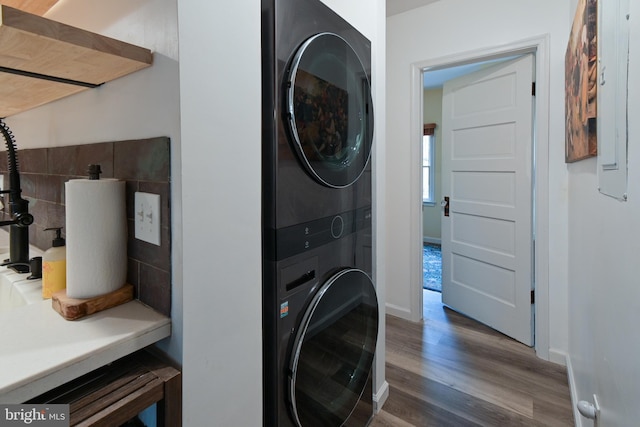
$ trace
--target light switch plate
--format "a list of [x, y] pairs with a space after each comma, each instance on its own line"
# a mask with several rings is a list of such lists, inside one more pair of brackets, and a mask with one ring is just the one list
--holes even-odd
[[141, 192], [135, 192], [135, 200], [134, 204], [135, 208], [134, 216], [135, 228], [135, 237], [140, 240], [156, 245], [160, 246], [160, 225], [161, 221], [160, 212], [160, 195]]

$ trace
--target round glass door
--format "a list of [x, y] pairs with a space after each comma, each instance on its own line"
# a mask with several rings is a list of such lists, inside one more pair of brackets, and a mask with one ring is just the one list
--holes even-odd
[[299, 427], [321, 426], [342, 426], [354, 410], [363, 392], [371, 371], [378, 331], [378, 309], [376, 293], [372, 282], [362, 270], [345, 268], [330, 278], [315, 295], [304, 315], [293, 346], [293, 353], [290, 364], [289, 394], [291, 402], [293, 417]]
[[373, 132], [373, 110], [368, 75], [359, 58], [344, 38], [332, 33], [320, 33], [308, 39], [297, 51], [287, 73], [286, 89], [287, 121], [294, 144], [303, 165], [312, 176], [324, 185], [336, 188], [348, 187], [359, 178], [366, 166], [370, 156]]

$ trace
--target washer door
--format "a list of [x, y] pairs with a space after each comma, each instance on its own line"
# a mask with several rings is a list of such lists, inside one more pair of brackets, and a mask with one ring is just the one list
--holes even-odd
[[368, 75], [357, 55], [345, 39], [333, 33], [320, 33], [308, 39], [297, 51], [288, 70], [286, 83], [287, 121], [294, 144], [303, 165], [312, 176], [325, 186], [336, 188], [347, 187], [357, 180], [364, 170], [370, 157], [373, 132], [373, 112]]
[[341, 426], [349, 418], [360, 398], [370, 375], [378, 333], [378, 306], [374, 286], [367, 274], [357, 269], [344, 269], [330, 278], [315, 295], [305, 313], [294, 343], [290, 367], [289, 392], [294, 420], [299, 427], [320, 426]]

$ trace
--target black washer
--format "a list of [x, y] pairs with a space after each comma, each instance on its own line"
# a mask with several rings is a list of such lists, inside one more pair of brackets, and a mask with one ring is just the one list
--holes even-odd
[[324, 425], [329, 426], [342, 426], [350, 416], [364, 391], [373, 362], [378, 330], [378, 303], [373, 283], [363, 271], [356, 269], [344, 269], [333, 276], [318, 290], [305, 313], [293, 345], [293, 355], [290, 364], [289, 395], [296, 424], [300, 427]]

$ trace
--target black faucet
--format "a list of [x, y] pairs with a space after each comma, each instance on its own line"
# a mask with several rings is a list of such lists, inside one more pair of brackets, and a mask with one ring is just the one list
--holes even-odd
[[23, 199], [21, 195], [21, 189], [16, 150], [15, 140], [12, 133], [1, 117], [0, 119], [0, 130], [6, 142], [8, 158], [9, 190], [1, 190], [0, 194], [9, 194], [9, 203], [11, 219], [0, 221], [0, 226], [10, 226], [10, 257], [2, 265], [8, 266], [18, 272], [23, 273], [29, 272], [29, 233], [28, 226], [34, 222], [34, 218], [28, 211], [28, 200]]

